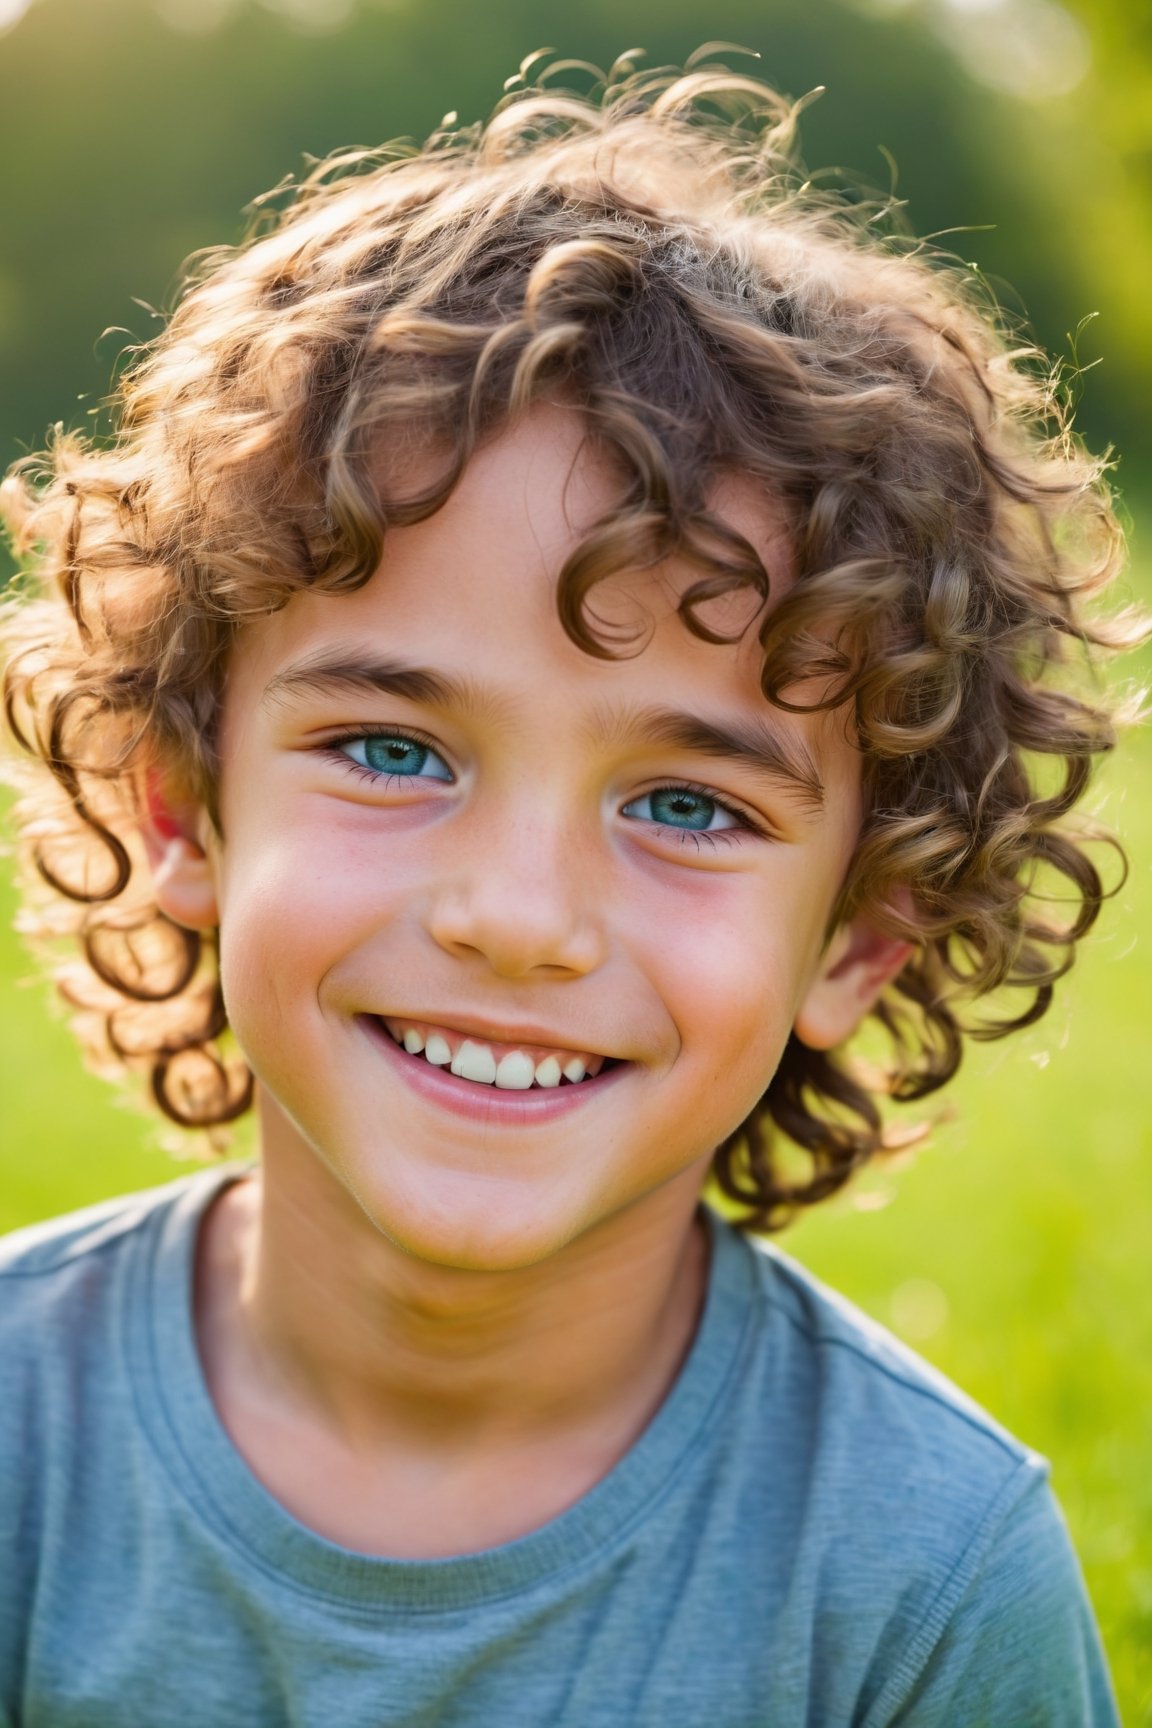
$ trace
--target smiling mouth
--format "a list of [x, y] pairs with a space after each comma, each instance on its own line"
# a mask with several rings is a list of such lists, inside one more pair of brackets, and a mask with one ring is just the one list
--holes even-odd
[[620, 1063], [602, 1055], [579, 1050], [485, 1041], [448, 1027], [417, 1020], [387, 1016], [371, 1016], [392, 1042], [411, 1057], [478, 1085], [511, 1091], [550, 1090], [562, 1086], [585, 1085]]

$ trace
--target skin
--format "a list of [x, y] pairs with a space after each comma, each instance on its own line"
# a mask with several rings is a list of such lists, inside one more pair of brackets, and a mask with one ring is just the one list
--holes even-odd
[[[780, 714], [763, 701], [755, 631], [730, 647], [695, 640], [673, 613], [676, 592], [695, 572], [671, 565], [616, 581], [593, 601], [598, 616], [647, 624], [648, 644], [631, 658], [601, 662], [569, 642], [555, 613], [555, 574], [587, 525], [612, 502], [616, 483], [571, 410], [536, 407], [477, 454], [447, 505], [427, 522], [390, 532], [381, 569], [353, 596], [303, 596], [240, 633], [230, 665], [221, 726], [221, 834], [168, 786], [145, 832], [160, 905], [182, 924], [219, 928], [228, 1018], [258, 1078], [262, 1175], [225, 1191], [202, 1230], [196, 1297], [198, 1337], [210, 1389], [225, 1426], [256, 1475], [303, 1523], [357, 1550], [415, 1558], [467, 1552], [527, 1533], [584, 1494], [626, 1452], [658, 1408], [692, 1343], [706, 1282], [706, 1238], [696, 1206], [713, 1147], [745, 1117], [768, 1083], [791, 1031], [820, 1048], [846, 1039], [908, 952], [860, 920], [826, 934], [860, 823], [859, 761], [836, 718]], [[499, 1119], [511, 1095], [458, 1080], [476, 1106], [453, 1111], [418, 1089], [367, 1015], [505, 1033], [532, 1027], [532, 1044], [599, 1053], [623, 1064], [549, 1121]], [[642, 739], [633, 724], [640, 709], [673, 701], [716, 723], [766, 721], [820, 765], [823, 807], [741, 762]], [[308, 657], [340, 651], [401, 660], [480, 685], [468, 707], [388, 693], [298, 689], [267, 699], [268, 682]], [[788, 589], [787, 544], [773, 511], [750, 483], [735, 477], [718, 488], [713, 506], [762, 551], [776, 600]], [[335, 736], [394, 725], [435, 745], [420, 774], [385, 779], [365, 774], [364, 747]], [[685, 781], [744, 814], [755, 830], [699, 801], [712, 835], [659, 822], [651, 794]]]

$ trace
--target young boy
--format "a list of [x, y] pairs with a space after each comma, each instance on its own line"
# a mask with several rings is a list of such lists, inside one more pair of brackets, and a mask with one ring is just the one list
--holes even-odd
[[[7, 609], [8, 714], [27, 755], [23, 820], [46, 929], [69, 915], [83, 955], [62, 980], [93, 1056], [143, 1073], [168, 1117], [219, 1134], [256, 1099], [261, 1156], [14, 1235], [0, 1249], [0, 1723], [30, 1728], [267, 1724], [867, 1725], [1106, 1724], [1116, 1720], [1091, 1614], [1043, 1464], [941, 1378], [777, 1252], [746, 1241], [836, 1190], [885, 1141], [877, 1097], [918, 1098], [956, 1070], [967, 1001], [1016, 988], [1002, 1030], [1040, 1014], [1103, 892], [1079, 840], [1060, 829], [1111, 722], [1060, 670], [1066, 648], [1103, 642], [1084, 605], [1119, 562], [1101, 471], [1060, 435], [1040, 372], [1006, 345], [956, 275], [800, 189], [786, 158], [787, 110], [759, 83], [706, 71], [625, 79], [600, 102], [537, 90], [415, 153], [336, 162], [244, 248], [214, 256], [125, 384], [114, 445], [59, 438], [44, 482], [9, 480], [8, 509], [44, 580]], [[1051, 927], [1030, 892], [1040, 867], [1073, 885], [1080, 915]], [[869, 1015], [894, 1045], [888, 1074], [847, 1052]], [[1055, 755], [1065, 775], [1041, 794], [1027, 763]]]

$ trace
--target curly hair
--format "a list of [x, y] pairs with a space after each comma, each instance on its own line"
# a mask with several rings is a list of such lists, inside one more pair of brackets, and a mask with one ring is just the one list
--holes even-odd
[[[1123, 546], [1103, 473], [1072, 439], [1056, 373], [1036, 350], [1013, 342], [979, 280], [877, 221], [878, 210], [802, 183], [792, 142], [797, 105], [715, 63], [645, 73], [620, 62], [591, 93], [523, 84], [480, 126], [445, 124], [424, 143], [340, 155], [262, 203], [245, 242], [200, 257], [165, 331], [135, 355], [116, 389], [114, 434], [101, 442], [58, 431], [48, 455], [17, 465], [5, 485], [7, 517], [31, 571], [4, 608], [5, 712], [24, 755], [21, 804], [34, 934], [78, 938], [81, 957], [57, 970], [90, 1058], [111, 1072], [144, 1071], [158, 1109], [184, 1126], [214, 1131], [249, 1108], [252, 1079], [229, 1043], [213, 940], [174, 926], [154, 906], [136, 832], [142, 764], [169, 764], [215, 819], [215, 725], [233, 634], [307, 590], [352, 592], [378, 568], [390, 526], [425, 519], [445, 502], [479, 444], [541, 398], [569, 404], [623, 476], [620, 501], [586, 536], [558, 575], [557, 609], [567, 635], [591, 656], [634, 651], [591, 626], [588, 598], [611, 575], [677, 555], [697, 573], [679, 606], [684, 627], [715, 642], [706, 602], [741, 587], [766, 600], [769, 578], [754, 548], [708, 510], [709, 491], [725, 472], [749, 476], [786, 510], [795, 543], [796, 583], [779, 605], [757, 613], [766, 700], [799, 712], [799, 685], [818, 675], [821, 708], [846, 708], [863, 758], [866, 816], [834, 919], [860, 912], [915, 950], [873, 1010], [892, 1052], [884, 1064], [791, 1041], [753, 1114], [715, 1152], [712, 1176], [745, 1230], [774, 1230], [895, 1142], [880, 1101], [921, 1099], [956, 1073], [965, 1035], [990, 1039], [1039, 1018], [1106, 894], [1082, 828], [1065, 824], [1117, 719], [1095, 672], [1096, 651], [1136, 640], [1138, 620], [1097, 618], [1091, 602], [1120, 566]], [[433, 483], [405, 488], [414, 452], [439, 454]], [[1004, 989], [1021, 993], [1010, 1009], [981, 1020], [970, 1005]]]

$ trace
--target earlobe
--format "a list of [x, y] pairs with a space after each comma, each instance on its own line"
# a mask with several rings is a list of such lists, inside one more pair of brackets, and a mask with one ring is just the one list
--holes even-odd
[[875, 1003], [886, 985], [896, 976], [914, 951], [912, 944], [884, 934], [862, 916], [840, 926], [831, 939], [794, 1022], [795, 1036], [804, 1044], [815, 1050], [830, 1050], [849, 1038]]
[[204, 810], [198, 803], [173, 801], [160, 775], [151, 770], [146, 778], [139, 831], [150, 868], [156, 902], [162, 912], [176, 924], [203, 932], [217, 927], [219, 916], [214, 865], [206, 845]]

